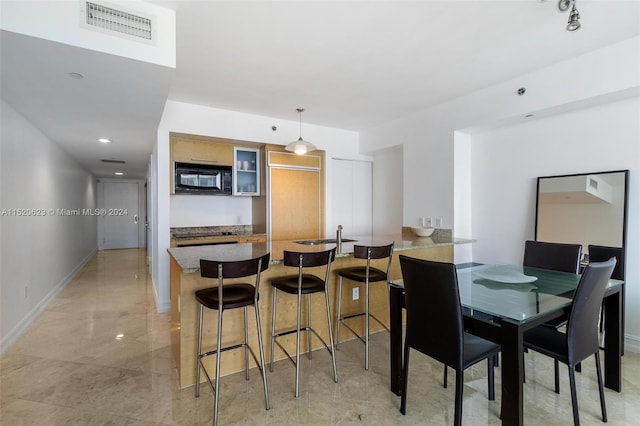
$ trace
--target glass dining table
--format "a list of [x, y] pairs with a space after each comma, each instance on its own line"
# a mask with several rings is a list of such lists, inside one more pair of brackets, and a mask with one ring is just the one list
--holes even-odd
[[[516, 265], [497, 265], [465, 264], [457, 266], [457, 277], [466, 330], [501, 345], [502, 423], [509, 425], [523, 425], [523, 379], [524, 375], [523, 332], [569, 312], [572, 294], [578, 284], [580, 275]], [[604, 297], [604, 353], [605, 387], [621, 392], [621, 359], [622, 339], [621, 320], [623, 313], [621, 298], [622, 281], [611, 279]], [[402, 361], [402, 309], [404, 305], [404, 292], [402, 279], [390, 282], [391, 389], [397, 396], [401, 394], [403, 376]]]

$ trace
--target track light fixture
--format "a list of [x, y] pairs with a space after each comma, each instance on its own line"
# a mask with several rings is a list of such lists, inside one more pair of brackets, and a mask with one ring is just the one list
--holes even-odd
[[579, 13], [576, 7], [576, 0], [559, 0], [558, 7], [561, 12], [565, 12], [571, 8], [569, 15], [568, 23], [566, 29], [569, 31], [574, 31], [578, 30], [581, 26]]

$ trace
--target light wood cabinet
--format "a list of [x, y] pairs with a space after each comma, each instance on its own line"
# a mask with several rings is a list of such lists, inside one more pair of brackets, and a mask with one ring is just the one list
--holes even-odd
[[324, 179], [324, 151], [315, 151], [303, 156], [281, 151], [283, 147], [267, 148], [267, 159], [269, 184], [268, 191], [268, 220], [269, 226], [268, 233], [271, 240], [317, 239], [323, 237], [325, 232], [325, 202]]
[[172, 141], [172, 157], [174, 162], [181, 162], [201, 164], [217, 165], [232, 166], [234, 159], [233, 146], [228, 144], [203, 141], [196, 141], [190, 140], [176, 139]]

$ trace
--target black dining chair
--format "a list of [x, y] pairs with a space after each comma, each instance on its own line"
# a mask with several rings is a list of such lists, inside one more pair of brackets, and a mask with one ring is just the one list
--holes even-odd
[[[259, 295], [260, 274], [269, 267], [270, 252], [260, 257], [248, 260], [232, 261], [219, 261], [200, 259], [200, 275], [205, 278], [213, 278], [218, 280], [218, 286], [201, 289], [195, 292], [195, 298], [200, 304], [197, 346], [195, 397], [199, 397], [200, 391], [200, 372], [204, 372], [206, 379], [214, 393], [214, 402], [213, 425], [218, 424], [218, 413], [220, 382], [220, 365], [222, 352], [235, 349], [244, 348], [245, 352], [245, 363], [246, 379], [249, 380], [249, 353], [251, 354], [262, 376], [266, 410], [270, 409], [269, 402], [262, 334], [258, 299]], [[224, 310], [244, 308], [244, 343], [222, 347], [222, 327]], [[217, 326], [217, 343], [215, 349], [206, 352], [202, 351], [203, 317], [205, 308], [218, 311]], [[253, 306], [255, 311], [260, 361], [256, 356], [248, 343], [248, 314], [247, 310], [248, 306]], [[202, 359], [212, 355], [216, 355], [216, 366], [213, 384]], [[235, 282], [228, 284], [224, 281], [228, 279], [241, 278], [255, 276], [255, 284]]]
[[412, 348], [456, 370], [456, 387], [454, 425], [462, 425], [462, 400], [465, 369], [485, 359], [488, 365], [488, 399], [494, 401], [494, 375], [493, 360], [500, 350], [500, 346], [492, 342], [465, 332], [463, 328], [463, 316], [458, 287], [456, 268], [454, 264], [417, 259], [401, 255], [399, 256], [406, 296], [406, 330], [404, 352], [404, 386], [401, 398], [401, 413], [406, 414], [407, 393], [409, 374], [409, 355]]
[[[616, 264], [615, 257], [607, 261], [590, 263], [585, 270], [575, 291], [572, 307], [569, 314], [566, 333], [561, 332], [554, 328], [542, 325], [534, 328], [524, 333], [523, 342], [525, 347], [553, 358], [555, 362], [562, 362], [568, 366], [574, 425], [579, 425], [578, 405], [576, 393], [575, 376], [575, 366], [593, 354], [595, 356], [596, 368], [603, 422], [607, 422], [606, 406], [602, 378], [599, 352], [598, 329], [599, 312], [607, 285]], [[557, 372], [556, 368], [556, 392], [559, 393]]]
[[[366, 259], [365, 265], [342, 268], [335, 271], [339, 278], [338, 283], [338, 297], [336, 331], [336, 349], [340, 342], [340, 325], [343, 325], [365, 344], [365, 369], [369, 370], [370, 318], [375, 319], [385, 330], [390, 331], [387, 326], [370, 312], [369, 288], [370, 283], [381, 282], [387, 284], [391, 265], [394, 243], [382, 246], [372, 246], [354, 245], [354, 250], [353, 257], [359, 259]], [[342, 314], [342, 296], [343, 278], [358, 283], [363, 283], [365, 290], [365, 307], [364, 311], [345, 315]], [[363, 335], [358, 334], [345, 320], [364, 316], [365, 322], [365, 329]], [[371, 265], [371, 261], [376, 259], [388, 259], [386, 269], [382, 270]]]
[[[616, 265], [610, 278], [624, 281], [625, 269], [624, 252], [623, 248], [597, 245], [588, 245], [589, 262], [602, 262], [612, 257], [616, 257]], [[600, 325], [600, 332], [604, 332], [604, 303], [601, 310]]]
[[624, 250], [619, 247], [613, 247], [597, 245], [588, 245], [589, 262], [602, 262], [614, 257], [616, 258], [616, 265], [610, 278], [618, 280], [624, 280], [624, 271], [625, 267], [624, 254]]
[[[285, 266], [298, 268], [298, 274], [271, 278], [271, 284], [273, 288], [273, 301], [270, 360], [270, 370], [273, 371], [274, 365], [274, 352], [276, 344], [295, 366], [295, 397], [299, 398], [300, 354], [300, 338], [301, 332], [307, 332], [308, 357], [311, 358], [312, 348], [312, 333], [318, 338], [330, 354], [332, 363], [334, 381], [338, 383], [332, 325], [328, 291], [328, 285], [332, 263], [335, 259], [336, 248], [319, 252], [298, 252], [284, 251], [283, 261]], [[297, 317], [296, 327], [292, 329], [276, 332], [277, 304], [277, 297], [278, 291], [297, 296]], [[329, 340], [328, 344], [311, 326], [311, 296], [315, 293], [324, 293], [327, 318]], [[294, 333], [296, 334], [296, 348], [295, 359], [278, 340], [279, 338]], [[306, 295], [307, 303], [307, 323], [304, 328], [301, 324], [302, 295]], [[305, 268], [324, 267], [325, 271], [324, 279], [305, 272]]]
[[536, 241], [526, 240], [525, 245], [523, 265], [525, 266], [571, 273], [576, 274], [580, 272], [580, 263], [582, 251], [582, 245], [576, 244], [557, 243]]
[[[525, 243], [523, 266], [532, 267], [576, 274], [580, 273], [580, 263], [582, 255], [582, 245], [576, 244], [559, 243], [535, 241], [528, 240]], [[547, 326], [559, 328], [565, 325], [568, 319], [565, 314], [546, 323]], [[563, 295], [567, 297], [572, 297], [572, 293]]]

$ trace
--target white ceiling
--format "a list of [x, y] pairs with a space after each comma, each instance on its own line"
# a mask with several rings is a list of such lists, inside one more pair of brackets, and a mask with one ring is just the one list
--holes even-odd
[[[583, 28], [576, 32], [565, 31], [568, 13], [559, 13], [556, 0], [468, 1], [363, 1], [287, 2], [159, 1], [150, 2], [177, 11], [177, 66], [174, 70], [2, 31], [1, 46], [2, 97], [99, 177], [112, 177], [116, 167], [99, 163], [102, 158], [126, 159], [125, 177], [143, 177], [164, 104], [167, 99], [297, 121], [296, 107], [305, 107], [304, 122], [358, 131], [550, 65], [639, 34], [640, 22], [640, 1], [577, 1]], [[102, 134], [111, 137], [115, 143], [104, 146], [94, 142]], [[81, 81], [68, 78], [68, 72], [80, 72], [86, 76]]]

